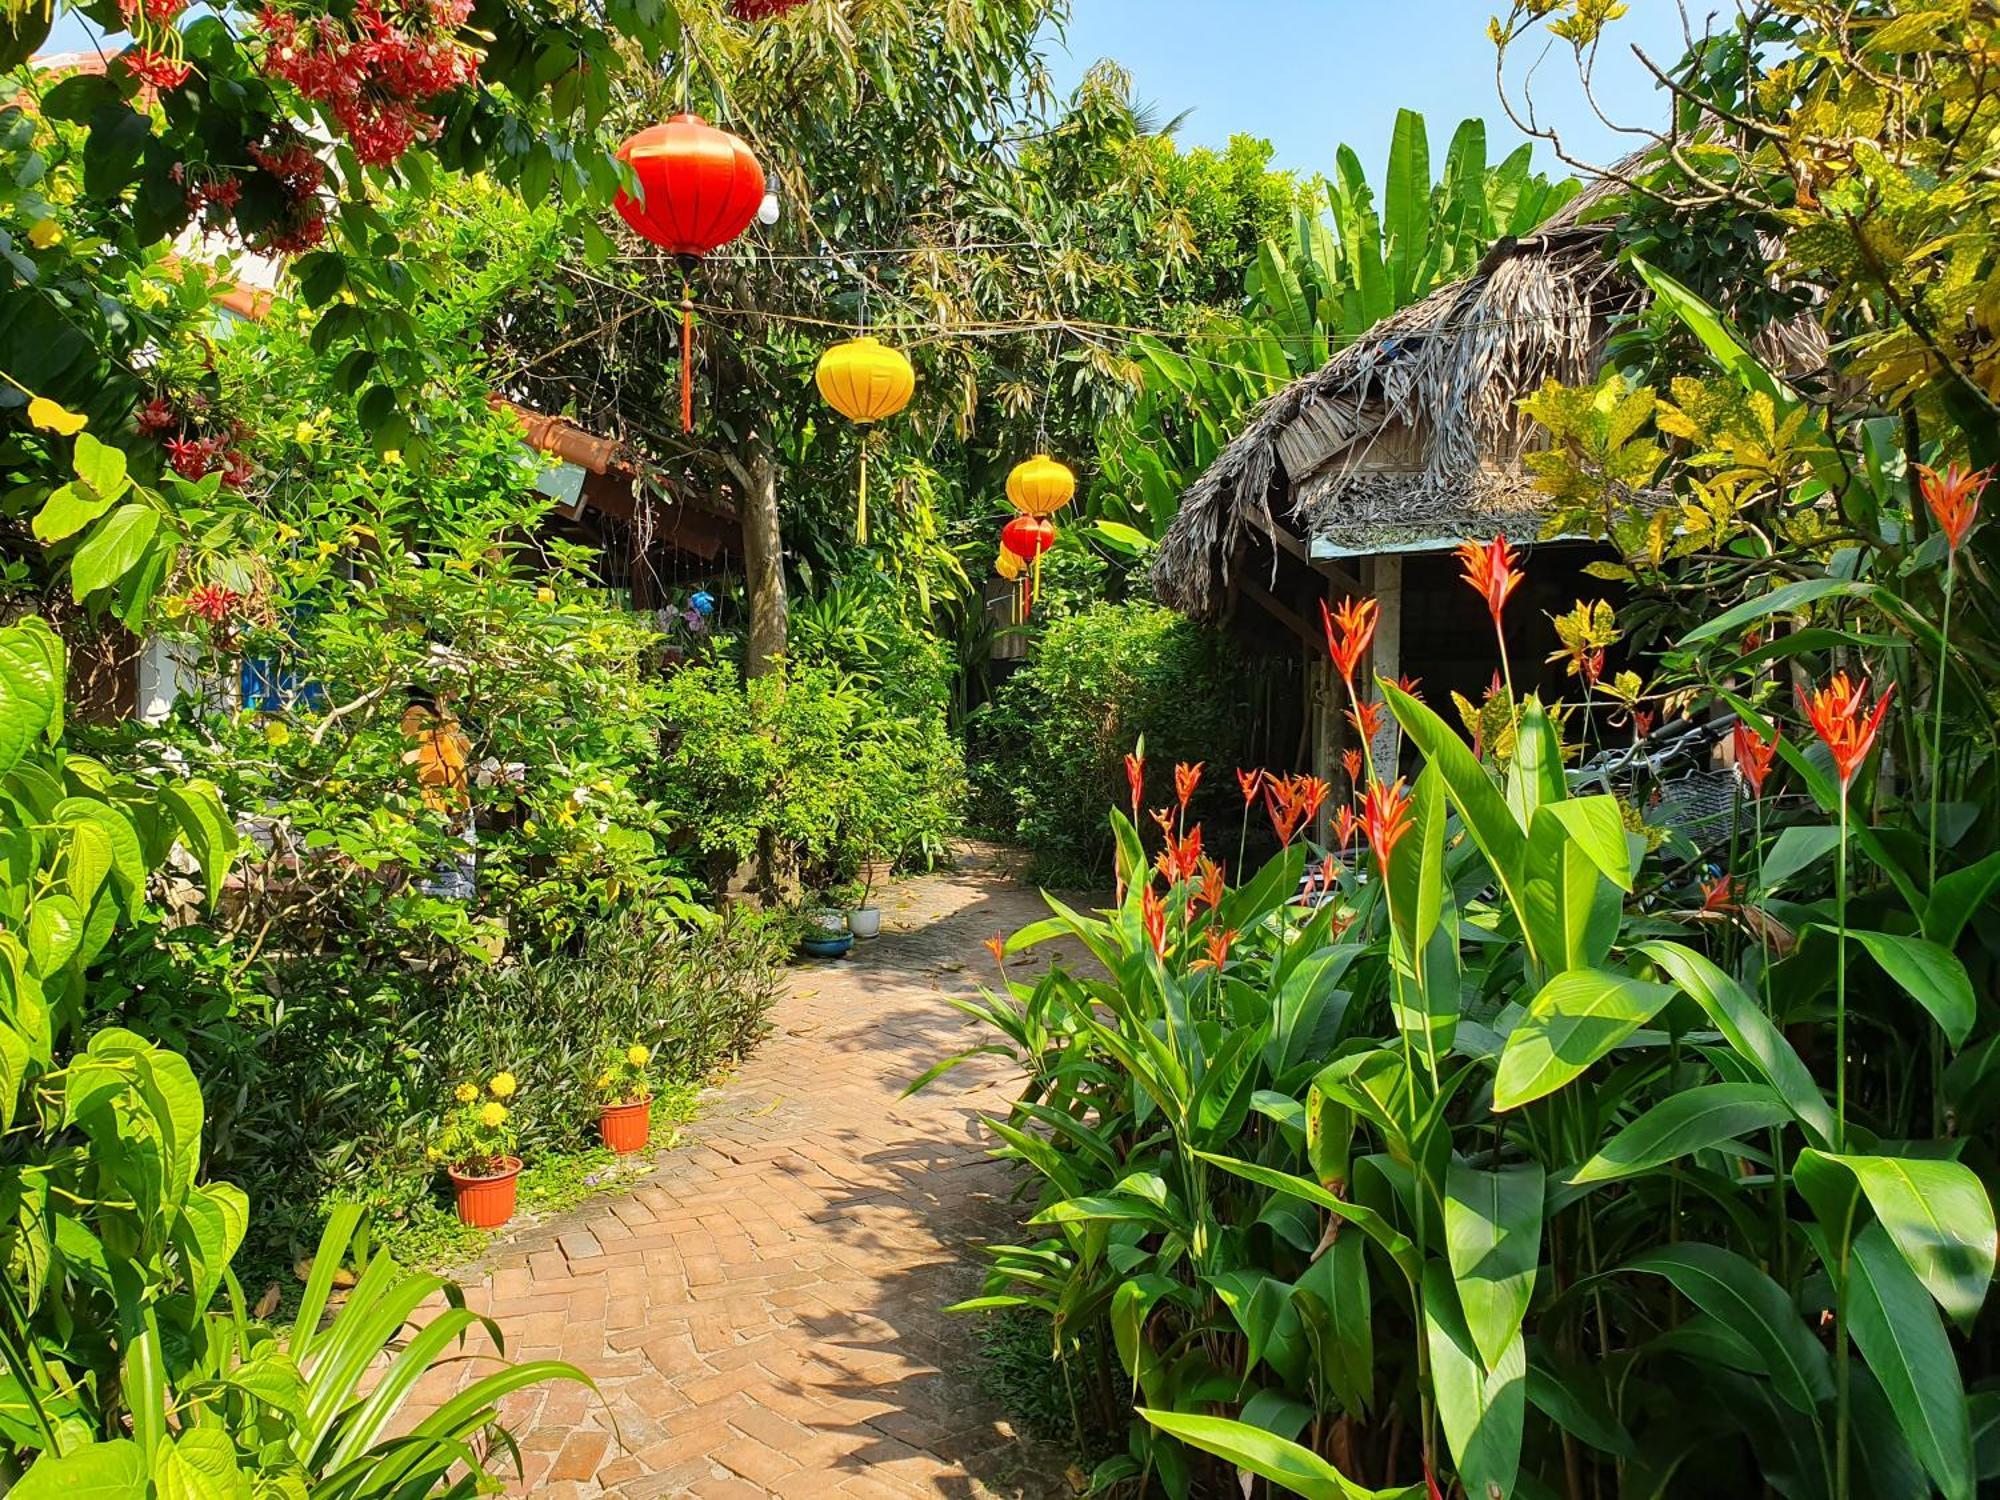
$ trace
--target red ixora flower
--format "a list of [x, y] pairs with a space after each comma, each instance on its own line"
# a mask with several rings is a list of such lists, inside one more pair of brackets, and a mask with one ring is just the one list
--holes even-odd
[[1949, 549], [1955, 553], [1977, 521], [1980, 501], [1992, 478], [1992, 469], [1970, 471], [1953, 462], [1942, 475], [1927, 466], [1918, 465], [1920, 491], [1933, 517], [1946, 537]]
[[1751, 788], [1753, 796], [1760, 798], [1776, 757], [1783, 730], [1777, 728], [1768, 742], [1746, 723], [1739, 721], [1733, 732], [1733, 750], [1737, 769]]
[[1386, 874], [1389, 868], [1394, 847], [1412, 827], [1405, 782], [1399, 778], [1393, 785], [1379, 782], [1369, 788], [1365, 796], [1361, 821], [1378, 862]]
[[1869, 680], [1855, 684], [1844, 670], [1810, 695], [1798, 689], [1799, 703], [1815, 732], [1830, 751], [1844, 791], [1868, 755], [1895, 690], [1893, 682], [1869, 711]]
[[1265, 773], [1260, 769], [1246, 770], [1238, 769], [1236, 775], [1246, 808], [1256, 801], [1262, 788]]
[[1132, 817], [1135, 824], [1138, 822], [1140, 806], [1143, 794], [1144, 764], [1144, 753], [1127, 753], [1124, 758], [1124, 766], [1131, 797]]
[[1184, 812], [1192, 796], [1197, 789], [1202, 778], [1205, 763], [1197, 763], [1191, 766], [1183, 763], [1175, 766], [1174, 777], [1177, 799], [1181, 808]]
[[1484, 598], [1497, 630], [1507, 599], [1523, 580], [1524, 574], [1516, 567], [1517, 557], [1515, 550], [1502, 533], [1487, 544], [1465, 541], [1455, 551], [1464, 569], [1463, 580]]
[[1379, 616], [1378, 601], [1345, 598], [1336, 609], [1330, 610], [1323, 599], [1319, 604], [1329, 652], [1338, 671], [1353, 697], [1353, 674], [1362, 656], [1367, 652], [1375, 633]]

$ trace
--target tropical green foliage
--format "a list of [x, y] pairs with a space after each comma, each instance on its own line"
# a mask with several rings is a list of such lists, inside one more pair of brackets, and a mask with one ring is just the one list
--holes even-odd
[[1057, 887], [1087, 883], [1104, 873], [1111, 843], [1092, 831], [1106, 802], [1125, 800], [1124, 754], [1142, 737], [1155, 764], [1208, 759], [1217, 767], [1210, 798], [1235, 802], [1234, 788], [1224, 791], [1221, 767], [1243, 758], [1254, 685], [1245, 662], [1226, 639], [1154, 605], [1101, 603], [1052, 619], [1040, 633], [1036, 652], [973, 717], [970, 728], [979, 821], [1024, 845], [1035, 857], [1038, 878]]

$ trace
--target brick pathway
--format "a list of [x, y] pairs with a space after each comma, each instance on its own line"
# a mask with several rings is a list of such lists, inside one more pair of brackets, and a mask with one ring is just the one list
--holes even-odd
[[560, 1384], [511, 1397], [504, 1412], [525, 1451], [525, 1493], [562, 1500], [601, 1496], [1051, 1496], [1069, 1493], [1063, 1457], [1017, 1437], [976, 1389], [972, 1325], [938, 1309], [978, 1288], [966, 1245], [1011, 1232], [1010, 1176], [974, 1136], [975, 1113], [1005, 1107], [1006, 1066], [970, 1065], [911, 1100], [898, 1097], [912, 1076], [974, 1035], [943, 995], [969, 991], [989, 959], [982, 941], [1047, 912], [1035, 895], [1007, 881], [990, 851], [973, 849], [960, 870], [899, 884], [885, 894], [885, 934], [846, 962], [795, 969], [767, 1041], [648, 1178], [626, 1196], [600, 1200], [507, 1242], [466, 1285], [469, 1304], [498, 1318], [512, 1358], [562, 1357], [590, 1372], [603, 1395]]

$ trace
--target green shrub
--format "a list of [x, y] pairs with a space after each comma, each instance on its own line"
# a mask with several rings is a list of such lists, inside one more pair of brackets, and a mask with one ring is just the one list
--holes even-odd
[[1244, 663], [1225, 637], [1153, 604], [1101, 604], [1049, 621], [1030, 658], [973, 717], [974, 783], [980, 822], [1023, 843], [1034, 856], [1037, 878], [1050, 883], [1080, 883], [1104, 869], [1110, 850], [1101, 810], [1129, 802], [1122, 759], [1143, 736], [1149, 764], [1149, 798], [1165, 803], [1174, 761], [1206, 762], [1209, 805], [1226, 806], [1224, 786], [1234, 795], [1229, 770], [1239, 763], [1249, 710]]

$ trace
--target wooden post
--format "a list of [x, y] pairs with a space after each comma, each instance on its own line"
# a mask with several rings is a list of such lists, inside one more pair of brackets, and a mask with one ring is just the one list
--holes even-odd
[[[1373, 675], [1394, 681], [1404, 674], [1401, 639], [1403, 559], [1400, 555], [1384, 555], [1370, 558], [1368, 568], [1369, 581], [1379, 607], [1379, 620], [1373, 646], [1371, 667]], [[1399, 734], [1393, 721], [1385, 712], [1383, 730], [1369, 751], [1378, 776], [1392, 781], [1397, 775], [1396, 751]]]

